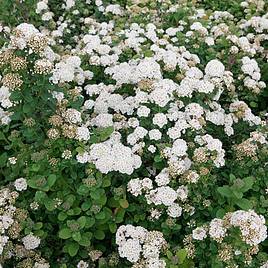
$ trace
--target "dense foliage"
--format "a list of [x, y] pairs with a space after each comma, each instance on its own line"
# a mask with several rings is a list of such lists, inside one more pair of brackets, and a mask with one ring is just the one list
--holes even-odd
[[266, 223], [268, 219], [268, 89], [268, 3], [264, 0], [201, 1], [173, 0], [25, 0], [19, 1], [1, 0], [0, 5], [0, 222], [0, 267], [43, 268], [131, 267], [136, 268], [225, 268], [268, 268], [268, 245]]

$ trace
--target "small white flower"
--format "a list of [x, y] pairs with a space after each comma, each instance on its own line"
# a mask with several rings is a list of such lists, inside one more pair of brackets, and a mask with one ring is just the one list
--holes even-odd
[[82, 260], [78, 262], [80, 263], [77, 264], [77, 268], [88, 268], [89, 266], [87, 262], [86, 264], [86, 262]]
[[182, 208], [179, 206], [180, 205], [175, 203], [170, 206], [169, 205], [167, 213], [170, 217], [174, 218], [177, 218], [181, 216], [182, 212]]
[[208, 62], [205, 68], [205, 74], [211, 77], [222, 77], [224, 73], [225, 69], [224, 65], [223, 65], [219, 60], [215, 59]]
[[31, 250], [36, 248], [40, 245], [41, 239], [31, 234], [28, 235], [22, 238], [22, 241], [24, 246], [27, 250]]
[[15, 157], [12, 157], [8, 158], [8, 159], [11, 165], [12, 163], [13, 165], [16, 164], [17, 160], [17, 158]]
[[206, 238], [207, 236], [206, 230], [202, 227], [196, 227], [198, 228], [194, 229], [192, 235], [193, 239], [198, 240], [202, 240]]
[[17, 191], [23, 191], [27, 189], [27, 183], [26, 179], [22, 178], [17, 179], [14, 183], [14, 186]]

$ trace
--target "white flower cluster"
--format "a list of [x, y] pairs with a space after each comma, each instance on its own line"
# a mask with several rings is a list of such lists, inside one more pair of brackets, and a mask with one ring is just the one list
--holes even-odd
[[[13, 104], [10, 100], [10, 97], [11, 93], [9, 88], [5, 86], [1, 86], [0, 89], [0, 125], [5, 125], [9, 124], [11, 120], [10, 116], [13, 114], [7, 110], [9, 108], [13, 106]], [[1, 74], [0, 76], [0, 82], [1, 80]]]
[[195, 228], [192, 232], [192, 235], [193, 239], [202, 241], [204, 239], [207, 237], [207, 233], [205, 228], [203, 227], [199, 227]]
[[89, 267], [89, 264], [82, 260], [78, 262], [80, 263], [77, 264], [77, 268], [85, 268]]
[[43, 22], [44, 21], [48, 21], [52, 19], [54, 15], [49, 9], [48, 2], [48, 0], [42, 0], [37, 3], [35, 12], [38, 14], [42, 14], [41, 18]]
[[148, 205], [153, 204], [157, 206], [163, 205], [167, 207], [167, 213], [170, 217], [175, 218], [180, 217], [182, 213], [182, 209], [180, 205], [174, 202], [178, 199], [184, 202], [187, 197], [188, 191], [186, 186], [182, 186], [178, 187], [177, 191], [166, 185], [168, 185], [170, 181], [170, 177], [167, 168], [164, 168], [155, 178], [155, 182], [159, 185], [154, 189], [152, 180], [148, 178], [140, 179], [136, 178], [129, 181], [127, 190], [136, 197], [145, 193], [145, 197]]
[[3, 125], [7, 125], [9, 124], [11, 120], [10, 116], [13, 114], [9, 112], [4, 110], [0, 107], [0, 123]]
[[35, 28], [32, 24], [22, 23], [16, 27], [16, 31], [20, 34], [16, 36], [11, 36], [12, 44], [15, 48], [23, 49], [26, 48], [27, 44], [27, 43], [30, 39], [35, 37], [42, 36], [38, 29]]
[[161, 79], [162, 77], [160, 66], [153, 58], [146, 58], [137, 62], [139, 61], [134, 61], [130, 63], [125, 62], [118, 65], [116, 65], [112, 67], [108, 67], [105, 69], [105, 73], [111, 75], [114, 80], [116, 80], [116, 81], [118, 85], [127, 84], [135, 84], [142, 80], [147, 79]]
[[261, 124], [261, 118], [257, 116], [254, 115], [251, 110], [245, 102], [237, 100], [230, 104], [229, 109], [233, 116], [233, 118], [234, 122], [238, 122], [239, 119], [241, 119], [244, 121], [248, 122], [250, 126], [254, 125], [258, 125]]
[[240, 26], [244, 28], [253, 27], [257, 33], [261, 33], [266, 32], [268, 31], [268, 21], [267, 14], [261, 17], [259, 16], [254, 16], [252, 17], [248, 20], [244, 22], [245, 23]]
[[227, 228], [223, 225], [225, 225], [223, 220], [218, 218], [216, 218], [212, 220], [209, 225], [209, 234], [212, 239], [217, 241], [221, 241], [226, 235], [227, 231]]
[[[40, 58], [35, 61], [34, 65], [36, 69], [42, 69], [44, 73], [52, 67], [56, 55], [49, 46], [45, 35], [39, 31], [36, 27], [31, 24], [25, 23], [21, 23], [16, 27], [12, 33], [9, 32], [10, 42], [0, 53], [1, 56], [7, 54], [8, 56], [10, 52], [17, 49], [25, 51], [27, 55], [25, 58], [21, 57], [17, 57], [11, 53], [11, 57], [8, 62], [11, 66], [14, 72], [8, 73], [2, 77], [0, 74], [0, 125], [8, 125], [11, 121], [11, 117], [14, 112], [9, 111], [9, 108], [13, 107], [19, 102], [10, 100], [11, 92], [22, 89], [20, 87], [24, 82], [21, 75], [15, 72], [28, 66], [27, 57], [34, 52], [39, 53]], [[32, 70], [28, 72], [32, 73], [31, 74], [37, 70]], [[1, 58], [1, 65], [3, 59]]]
[[163, 107], [167, 105], [169, 101], [171, 101], [173, 98], [173, 93], [177, 88], [178, 87], [172, 80], [168, 79], [160, 79], [160, 80], [155, 82], [152, 86], [152, 91], [149, 95], [149, 99], [154, 103], [161, 107]]
[[71, 124], [75, 124], [80, 123], [82, 122], [81, 113], [82, 112], [76, 111], [78, 110], [72, 108], [68, 108], [65, 112], [64, 110], [63, 116], [66, 121]]
[[237, 210], [239, 211], [236, 211], [231, 214], [230, 223], [232, 226], [237, 227], [240, 229], [242, 240], [246, 243], [252, 246], [254, 245], [258, 245], [259, 244], [267, 238], [267, 228], [265, 224], [265, 218], [261, 215], [256, 214], [253, 210], [245, 211], [241, 210]]
[[38, 261], [37, 263], [36, 261], [33, 267], [34, 268], [50, 268], [50, 264], [44, 261]]
[[78, 127], [76, 130], [76, 138], [80, 141], [88, 141], [90, 138], [90, 134], [89, 129], [85, 126], [80, 126], [82, 127]]
[[[105, 66], [106, 67], [115, 65], [118, 61], [120, 53], [121, 53], [120, 49], [116, 50], [111, 47], [110, 46], [110, 42], [101, 37], [103, 35], [87, 34], [83, 37], [83, 42], [86, 46], [82, 49], [86, 54], [90, 55], [90, 64], [95, 65]], [[106, 27], [102, 27], [105, 25], [102, 25], [100, 30], [101, 34], [103, 34], [113, 29], [114, 25], [113, 21], [108, 23], [110, 24], [106, 24]]]
[[223, 64], [218, 60], [214, 59], [216, 60], [210, 60], [212, 61], [208, 62], [205, 68], [205, 73], [210, 77], [222, 77], [224, 74], [225, 68]]
[[262, 268], [268, 268], [268, 261], [261, 266], [259, 267]]
[[153, 187], [152, 180], [148, 178], [145, 178], [141, 180], [137, 178], [135, 179], [131, 179], [128, 184], [128, 191], [133, 195], [137, 197], [137, 196], [141, 195], [143, 191], [147, 191], [152, 189]]
[[214, 110], [212, 111], [207, 110], [205, 111], [206, 115], [206, 120], [211, 122], [216, 125], [222, 125], [224, 126], [224, 130], [226, 134], [226, 135], [230, 136], [234, 134], [234, 130], [232, 126], [233, 126], [234, 121], [232, 113], [226, 114], [225, 111], [218, 103], [214, 102], [209, 106]]
[[244, 78], [244, 85], [248, 88], [252, 90], [253, 90], [254, 93], [260, 93], [261, 89], [264, 89], [266, 86], [265, 82], [261, 81], [260, 82], [261, 75], [259, 66], [255, 59], [251, 59], [247, 56], [242, 58], [242, 65], [241, 70], [242, 70], [244, 74], [249, 75]]
[[36, 236], [32, 235], [34, 234], [29, 234], [22, 238], [22, 240], [24, 247], [28, 250], [32, 250], [36, 248], [40, 245], [41, 239]]
[[119, 4], [111, 4], [107, 6], [106, 5], [105, 12], [105, 13], [109, 13], [109, 12], [115, 15], [122, 15], [123, 11]]
[[4, 108], [9, 108], [13, 105], [9, 98], [11, 94], [8, 87], [3, 86], [1, 87], [0, 88], [0, 105]]
[[76, 56], [70, 56], [57, 63], [56, 62], [55, 68], [53, 72], [53, 76], [51, 78], [52, 82], [55, 84], [67, 82], [75, 81], [80, 85], [84, 83], [85, 79], [91, 79], [91, 72], [85, 71], [82, 70], [80, 66], [81, 62], [80, 57]]
[[[231, 212], [226, 214], [223, 219], [214, 218], [209, 224], [208, 231], [209, 236], [215, 241], [220, 242], [224, 239], [224, 237], [228, 236], [228, 230], [234, 227], [239, 228], [240, 232], [240, 236], [243, 241], [247, 244], [251, 246], [255, 246], [259, 244], [267, 238], [267, 228], [265, 224], [265, 219], [262, 215], [258, 215], [257, 213], [252, 210], [247, 211], [241, 210], [237, 210], [239, 211]], [[198, 227], [193, 230], [192, 237], [196, 240], [202, 240], [207, 237], [207, 231], [205, 227]]]
[[0, 241], [0, 255], [2, 254], [4, 247], [7, 243], [9, 239], [7, 232], [14, 222], [14, 214], [17, 208], [13, 206], [14, 199], [18, 198], [18, 193], [14, 191], [15, 192], [11, 192], [8, 188], [4, 188], [0, 190]]
[[22, 178], [18, 178], [20, 179], [16, 179], [14, 183], [14, 186], [16, 190], [20, 192], [21, 191], [23, 191], [27, 189], [27, 183], [26, 179]]
[[[136, 155], [132, 151], [129, 147], [125, 146], [120, 142], [120, 138], [115, 139], [112, 137], [106, 141], [101, 143], [97, 143], [90, 146], [89, 153], [84, 154], [83, 161], [90, 162], [94, 163], [97, 169], [106, 174], [111, 171], [117, 171], [121, 173], [124, 173], [129, 175], [133, 173], [134, 169], [136, 169], [140, 167], [142, 163], [140, 156]], [[78, 154], [78, 162], [80, 158]]]
[[117, 229], [116, 236], [116, 243], [118, 247], [120, 257], [127, 258], [127, 260], [133, 263], [137, 263], [143, 260], [145, 261], [143, 267], [148, 268], [154, 267], [157, 268], [163, 268], [167, 266], [164, 261], [159, 259], [161, 251], [166, 244], [165, 240], [162, 233], [157, 231], [149, 231], [142, 227], [138, 226], [137, 227], [127, 224], [129, 225], [122, 225]]
[[[214, 139], [211, 135], [207, 134], [203, 136], [196, 136], [195, 141], [197, 143], [201, 146], [203, 146], [195, 150], [195, 153], [197, 153], [197, 157], [200, 150], [205, 149], [204, 153], [209, 153], [209, 156], [213, 161], [216, 167], [219, 167], [224, 166], [225, 162], [224, 158], [225, 154], [225, 151], [222, 147], [222, 142], [218, 139]], [[216, 153], [216, 155], [213, 155], [213, 153]]]

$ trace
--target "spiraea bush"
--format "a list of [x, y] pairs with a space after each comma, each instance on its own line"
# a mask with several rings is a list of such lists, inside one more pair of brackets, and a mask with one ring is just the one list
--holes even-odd
[[2, 0], [0, 12], [0, 203], [0, 266], [24, 268], [91, 268], [95, 267], [172, 268], [268, 268], [267, 222], [268, 218], [268, 115], [267, 111], [268, 95], [268, 2], [261, 0], [234, 1], [116, 0], [112, 1], [100, 0], [34, 0], [14, 1]]

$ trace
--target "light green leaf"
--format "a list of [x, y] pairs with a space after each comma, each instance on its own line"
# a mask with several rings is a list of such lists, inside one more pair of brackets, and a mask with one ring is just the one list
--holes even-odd
[[67, 214], [63, 212], [60, 212], [58, 215], [58, 219], [59, 221], [63, 221], [67, 218]]
[[254, 183], [254, 179], [251, 177], [247, 177], [243, 179], [244, 185], [240, 190], [243, 192], [246, 192], [251, 189]]
[[56, 181], [57, 178], [55, 174], [51, 174], [51, 176], [50, 174], [47, 180], [47, 183], [50, 188], [53, 186]]
[[218, 187], [217, 190], [222, 196], [228, 197], [232, 197], [232, 192], [229, 186], [221, 186], [223, 187]]
[[74, 257], [77, 253], [79, 249], [79, 244], [74, 242], [75, 243], [70, 243], [68, 246], [68, 252], [71, 257]]
[[187, 255], [187, 251], [185, 249], [181, 249], [177, 251], [176, 255], [177, 255], [179, 259], [179, 263], [182, 264], [184, 261]]
[[86, 223], [86, 221], [87, 221], [85, 216], [81, 216], [80, 219], [79, 217], [77, 221], [80, 227], [80, 228], [84, 228]]
[[83, 233], [81, 237], [81, 239], [78, 243], [82, 246], [90, 246], [91, 242], [92, 234], [91, 232], [85, 232], [87, 233]]
[[81, 236], [80, 232], [76, 232], [72, 234], [72, 238], [77, 242], [79, 242], [81, 240]]
[[119, 203], [122, 208], [128, 208], [129, 204], [127, 200], [123, 199], [121, 199], [120, 198]]
[[71, 237], [72, 235], [71, 230], [68, 228], [64, 228], [60, 230], [59, 233], [59, 237], [63, 239], [67, 239]]
[[244, 198], [243, 198], [239, 200], [238, 200], [235, 202], [240, 208], [244, 210], [248, 210], [252, 208], [252, 205], [250, 201]]

